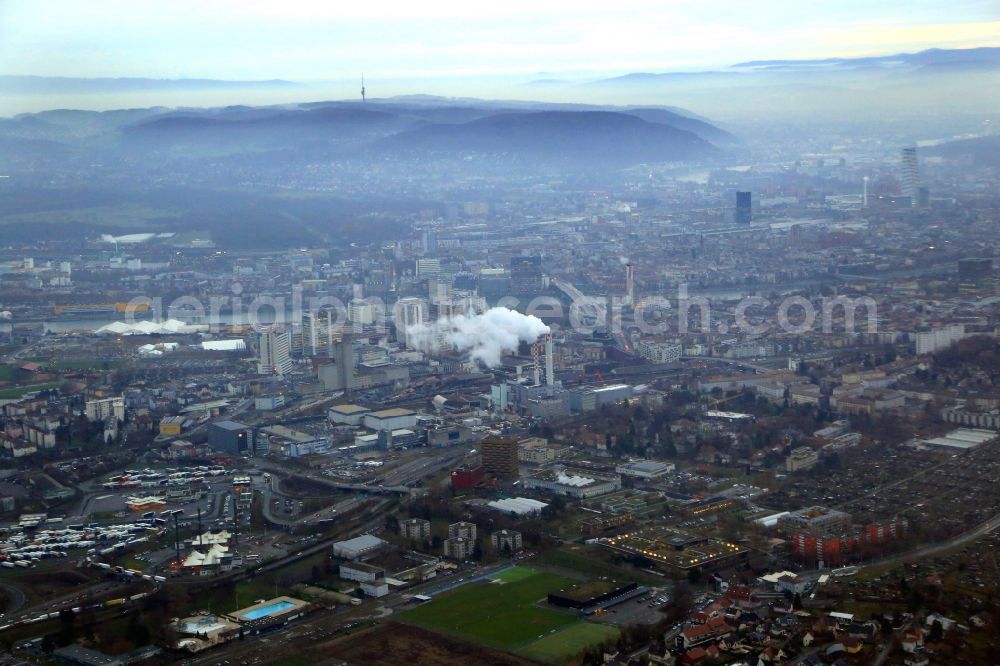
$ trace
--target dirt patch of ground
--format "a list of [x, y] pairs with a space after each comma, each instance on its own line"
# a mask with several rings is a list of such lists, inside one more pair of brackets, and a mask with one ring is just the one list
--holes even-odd
[[526, 659], [488, 648], [437, 634], [417, 627], [390, 622], [323, 645], [321, 649], [324, 654], [346, 661], [351, 664], [370, 666], [398, 666], [401, 655], [405, 655], [405, 663], [409, 666], [466, 666], [470, 664], [497, 666], [528, 666], [538, 663]]

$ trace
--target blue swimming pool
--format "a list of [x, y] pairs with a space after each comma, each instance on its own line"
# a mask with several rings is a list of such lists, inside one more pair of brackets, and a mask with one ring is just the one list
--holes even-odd
[[283, 600], [271, 604], [247, 611], [241, 615], [245, 620], [254, 620], [274, 615], [289, 609], [295, 607], [294, 603]]

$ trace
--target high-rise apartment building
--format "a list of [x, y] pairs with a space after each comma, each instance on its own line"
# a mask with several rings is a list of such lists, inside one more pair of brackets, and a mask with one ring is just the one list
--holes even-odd
[[487, 471], [502, 479], [516, 479], [519, 472], [518, 449], [518, 442], [514, 439], [498, 439], [485, 439], [480, 442], [480, 449], [483, 465]]
[[477, 527], [474, 523], [466, 522], [459, 522], [448, 525], [448, 539], [462, 538], [475, 541], [477, 537]]
[[93, 421], [105, 421], [111, 419], [122, 422], [125, 418], [125, 404], [124, 397], [118, 396], [109, 398], [94, 400], [87, 400], [85, 404], [85, 414], [88, 420]]
[[515, 553], [521, 550], [523, 545], [523, 539], [521, 533], [514, 530], [502, 529], [492, 533], [491, 540], [494, 549], [501, 552], [505, 552]]
[[291, 371], [293, 365], [290, 354], [291, 344], [291, 337], [288, 332], [273, 329], [259, 333], [258, 338], [259, 347], [258, 364], [258, 375], [283, 375]]

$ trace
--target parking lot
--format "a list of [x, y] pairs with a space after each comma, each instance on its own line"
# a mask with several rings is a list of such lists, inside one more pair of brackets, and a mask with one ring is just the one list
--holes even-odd
[[651, 624], [663, 619], [660, 609], [669, 605], [671, 598], [667, 587], [652, 588], [649, 593], [632, 600], [628, 600], [588, 617], [592, 621], [619, 626], [624, 626], [638, 624]]

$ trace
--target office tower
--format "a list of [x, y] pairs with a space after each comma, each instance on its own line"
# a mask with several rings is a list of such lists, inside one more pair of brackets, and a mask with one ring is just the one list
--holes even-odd
[[910, 205], [915, 208], [919, 202], [919, 172], [916, 147], [907, 147], [902, 150], [901, 160], [902, 180], [902, 194], [910, 198]]
[[339, 328], [337, 320], [338, 316], [336, 311], [332, 309], [326, 309], [313, 312], [304, 312], [302, 316], [302, 324], [303, 352], [311, 356], [324, 355], [329, 355], [333, 347], [335, 330]]
[[868, 208], [869, 202], [868, 195], [869, 197], [869, 176], [863, 176], [863, 183], [862, 206], [864, 208]]
[[426, 323], [428, 319], [427, 301], [414, 297], [408, 297], [398, 300], [394, 309], [394, 316], [396, 331], [396, 339], [401, 345], [409, 346], [407, 331], [415, 325]]
[[509, 274], [506, 269], [500, 268], [482, 268], [478, 277], [478, 293], [485, 298], [489, 299], [494, 302], [510, 293], [510, 279]]
[[352, 322], [363, 325], [375, 325], [381, 318], [381, 307], [377, 300], [361, 299], [355, 298], [348, 304], [348, 319]]
[[423, 232], [423, 252], [428, 255], [434, 255], [437, 251], [437, 232], [432, 230], [428, 230]]
[[554, 356], [553, 341], [551, 333], [545, 335], [545, 351], [546, 385], [552, 388], [555, 384], [554, 375]]
[[487, 471], [502, 479], [516, 479], [519, 471], [518, 452], [518, 444], [516, 439], [484, 439], [480, 443], [482, 462]]
[[421, 278], [436, 277], [441, 274], [441, 263], [440, 259], [434, 258], [422, 258], [416, 260], [416, 273], [417, 277]]
[[751, 209], [752, 205], [751, 192], [745, 191], [736, 191], [736, 201], [735, 222], [738, 224], [750, 224], [752, 217]]
[[624, 304], [629, 306], [634, 305], [634, 268], [633, 264], [629, 263], [626, 266], [626, 288]]
[[484, 297], [468, 293], [452, 293], [449, 297], [432, 300], [431, 305], [431, 314], [433, 319], [448, 319], [459, 315], [469, 317], [485, 312], [488, 308]]
[[441, 300], [447, 300], [451, 296], [453, 289], [451, 280], [440, 278], [430, 278], [427, 283], [427, 288], [428, 298], [433, 302]]
[[491, 404], [493, 412], [500, 414], [506, 411], [509, 405], [509, 397], [508, 384], [503, 383], [491, 386]]
[[477, 284], [474, 274], [464, 271], [455, 274], [452, 284], [454, 290], [459, 291], [474, 292], [477, 288]]
[[258, 337], [259, 347], [258, 374], [265, 375], [284, 375], [292, 369], [292, 362], [290, 354], [291, 342], [289, 332], [271, 329], [260, 333]]
[[518, 295], [531, 295], [540, 292], [542, 288], [542, 272], [540, 256], [517, 256], [510, 259], [510, 285], [512, 293]]
[[918, 197], [917, 195], [917, 206], [921, 208], [928, 208], [930, 204], [930, 197], [929, 188], [922, 186], [917, 188]]

